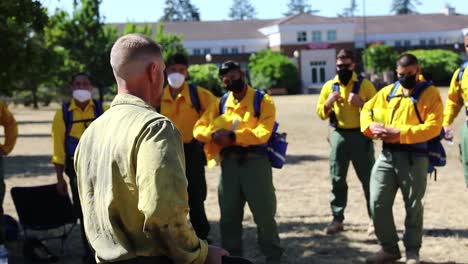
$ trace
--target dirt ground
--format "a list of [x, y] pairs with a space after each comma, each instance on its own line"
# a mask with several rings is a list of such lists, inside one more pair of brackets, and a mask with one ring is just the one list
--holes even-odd
[[[349, 171], [349, 189], [348, 206], [346, 210], [345, 232], [334, 236], [327, 236], [323, 230], [332, 218], [329, 207], [330, 187], [328, 175], [328, 164], [329, 146], [326, 138], [329, 132], [326, 122], [319, 120], [315, 113], [317, 95], [274, 97], [277, 108], [277, 119], [280, 124], [280, 130], [288, 133], [289, 145], [287, 163], [283, 169], [273, 171], [278, 204], [277, 217], [282, 244], [285, 249], [284, 263], [363, 263], [366, 256], [379, 249], [374, 237], [368, 237], [366, 233], [368, 222], [363, 193], [353, 169]], [[462, 169], [459, 159], [458, 136], [460, 126], [465, 120], [464, 114], [460, 114], [455, 125], [457, 135], [454, 145], [445, 145], [448, 153], [448, 166], [439, 169], [438, 181], [429, 180], [425, 200], [424, 235], [421, 255], [424, 263], [468, 263], [468, 191], [464, 183]], [[20, 134], [16, 148], [5, 160], [7, 193], [4, 204], [6, 213], [16, 217], [16, 213], [9, 191], [11, 187], [40, 185], [56, 182], [52, 167], [49, 163], [52, 149], [50, 134], [51, 121], [54, 113], [53, 106], [49, 109], [33, 110], [20, 107], [11, 107], [19, 123]], [[216, 245], [220, 240], [218, 227], [219, 211], [217, 200], [217, 185], [219, 169], [207, 170], [209, 193], [206, 203], [207, 213], [212, 226], [211, 237]], [[256, 228], [247, 206], [244, 222], [244, 244], [246, 256], [257, 263], [265, 263], [256, 243]], [[60, 260], [64, 263], [80, 263], [81, 249], [79, 234], [76, 228], [69, 242], [67, 252]], [[403, 231], [404, 215], [403, 201], [398, 194], [394, 207], [395, 220], [401, 236]], [[21, 243], [11, 243], [7, 245], [12, 250], [11, 263], [25, 263], [21, 253]], [[50, 243], [52, 251], [58, 252], [58, 243]], [[376, 153], [379, 153], [380, 143], [376, 142]], [[441, 89], [444, 99], [448, 89]]]

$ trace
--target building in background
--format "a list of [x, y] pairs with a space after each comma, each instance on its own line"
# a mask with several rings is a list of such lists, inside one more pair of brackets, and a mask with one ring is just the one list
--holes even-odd
[[[212, 63], [218, 63], [230, 59], [239, 61], [243, 68], [247, 69], [248, 60], [250, 56], [261, 50], [270, 49], [281, 52], [295, 62], [299, 68], [303, 89], [306, 93], [310, 88], [318, 88], [327, 80], [333, 78], [335, 71], [335, 62], [336, 52], [342, 48], [355, 50], [358, 61], [365, 44], [380, 43], [395, 47], [399, 51], [414, 49], [431, 49], [438, 48], [454, 50], [460, 54], [464, 53], [463, 40], [463, 34], [468, 31], [468, 15], [457, 14], [453, 8], [446, 8], [439, 14], [426, 14], [356, 17], [325, 17], [306, 14], [295, 15], [280, 19], [232, 21], [169, 22], [164, 22], [164, 28], [167, 33], [179, 34], [183, 36], [184, 47], [189, 51], [191, 64]], [[125, 23], [117, 24], [120, 31], [124, 29]], [[156, 33], [157, 23], [150, 23]]]

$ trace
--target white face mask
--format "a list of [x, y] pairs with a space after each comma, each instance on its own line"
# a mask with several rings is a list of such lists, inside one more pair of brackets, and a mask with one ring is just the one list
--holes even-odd
[[73, 91], [73, 98], [80, 102], [84, 102], [90, 100], [91, 98], [91, 92], [88, 90], [78, 89]]
[[185, 76], [182, 74], [175, 72], [177, 73], [172, 73], [168, 75], [167, 80], [168, 78], [168, 82], [171, 88], [177, 89], [181, 87], [183, 84], [185, 80]]

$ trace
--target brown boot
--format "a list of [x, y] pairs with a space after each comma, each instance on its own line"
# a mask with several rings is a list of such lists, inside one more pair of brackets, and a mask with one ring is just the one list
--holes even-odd
[[343, 223], [339, 221], [333, 220], [327, 227], [325, 231], [326, 231], [326, 234], [331, 235], [338, 233], [344, 230]]
[[371, 264], [384, 264], [386, 263], [395, 261], [401, 258], [401, 254], [390, 253], [385, 251], [382, 248], [381, 250], [374, 254], [366, 258], [366, 263]]

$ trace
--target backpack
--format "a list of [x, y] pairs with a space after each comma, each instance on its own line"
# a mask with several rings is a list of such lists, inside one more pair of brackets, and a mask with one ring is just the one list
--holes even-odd
[[66, 129], [65, 134], [65, 152], [67, 157], [73, 157], [75, 151], [78, 144], [78, 139], [70, 136], [70, 134], [73, 124], [78, 123], [85, 123], [94, 121], [98, 117], [103, 114], [103, 106], [101, 101], [93, 99], [95, 105], [94, 112], [94, 118], [89, 119], [77, 120], [73, 120], [73, 112], [68, 110], [71, 102], [64, 103], [62, 106], [63, 118], [65, 125]]
[[[460, 67], [459, 72], [456, 79], [457, 85], [460, 90], [461, 88], [461, 83], [465, 69], [468, 67], [468, 61], [465, 61]], [[465, 108], [466, 115], [468, 116], [468, 108]]]
[[[362, 82], [364, 78], [360, 75], [358, 75], [358, 81], [355, 82], [352, 89], [352, 93], [358, 94], [361, 87]], [[335, 128], [337, 127], [338, 122], [335, 112], [332, 110], [329, 115], [329, 126]], [[340, 86], [338, 82], [335, 82], [333, 85], [333, 92], [336, 92], [340, 90]]]
[[[431, 139], [426, 142], [426, 146], [429, 162], [428, 173], [431, 174], [434, 172], [434, 180], [437, 181], [437, 172], [435, 167], [442, 167], [446, 165], [446, 153], [441, 141], [445, 137], [445, 132], [443, 127], [439, 135]], [[417, 107], [417, 103], [420, 96], [424, 90], [434, 84], [430, 81], [424, 81], [417, 85], [414, 89], [410, 97], [413, 103], [414, 109], [418, 119], [421, 124], [424, 123]], [[392, 98], [396, 97], [395, 95], [400, 85], [400, 84], [397, 80], [394, 85], [390, 94], [387, 98], [388, 103]]]
[[[286, 157], [286, 153], [288, 144], [286, 140], [287, 134], [277, 132], [279, 125], [275, 120], [272, 133], [269, 139], [266, 144], [260, 145], [266, 147], [268, 156], [271, 164], [273, 168], [281, 169], [285, 163]], [[265, 94], [264, 92], [259, 90], [255, 90], [254, 101], [254, 116], [259, 119], [260, 113], [261, 103]], [[226, 110], [226, 101], [229, 95], [229, 92], [223, 95], [220, 101], [219, 106], [219, 111], [220, 115], [224, 114]]]
[[193, 106], [199, 115], [201, 112], [201, 106], [197, 90], [197, 85], [193, 84], [189, 84], [189, 92], [191, 101]]

